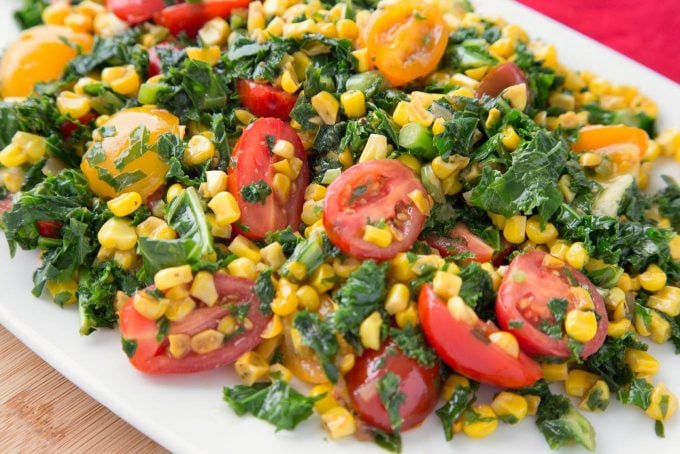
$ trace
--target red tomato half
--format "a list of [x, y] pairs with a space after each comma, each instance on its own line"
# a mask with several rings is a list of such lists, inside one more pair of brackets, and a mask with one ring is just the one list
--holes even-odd
[[[284, 229], [289, 225], [295, 231], [299, 230], [302, 206], [304, 199], [304, 192], [309, 181], [309, 174], [306, 153], [298, 135], [287, 123], [275, 118], [261, 118], [252, 123], [244, 130], [235, 147], [231, 158], [229, 172], [229, 190], [237, 201], [242, 215], [237, 224], [238, 230], [250, 239], [263, 239], [268, 232]], [[292, 181], [287, 201], [282, 202], [274, 192], [267, 196], [263, 202], [249, 203], [242, 197], [241, 190], [248, 185], [259, 182], [265, 182], [271, 189], [275, 172], [273, 166], [279, 157], [271, 153], [269, 146], [278, 140], [285, 140], [293, 144], [296, 158], [302, 163], [299, 175]]]
[[155, 20], [158, 24], [168, 28], [173, 35], [177, 35], [184, 31], [191, 38], [195, 38], [202, 26], [211, 19], [218, 17], [227, 18], [231, 13], [233, 9], [247, 7], [251, 0], [208, 0], [201, 3], [184, 3], [171, 6], [155, 12]]
[[90, 111], [80, 118], [72, 121], [64, 121], [60, 126], [60, 131], [63, 138], [67, 140], [78, 130], [81, 125], [86, 125], [95, 120], [99, 115], [97, 112]]
[[37, 228], [40, 236], [48, 238], [60, 238], [62, 225], [60, 222], [51, 220], [42, 220], [37, 222]]
[[419, 424], [431, 413], [439, 398], [439, 365], [435, 364], [432, 368], [426, 368], [417, 361], [405, 355], [392, 342], [387, 342], [379, 351], [371, 350], [366, 350], [362, 356], [358, 358], [354, 366], [346, 377], [347, 385], [353, 407], [363, 421], [372, 426], [387, 432], [392, 432], [389, 416], [381, 400], [377, 390], [377, 383], [388, 371], [397, 375], [400, 379], [399, 390], [406, 398], [398, 410], [404, 421], [401, 430], [406, 430]]
[[[547, 304], [552, 298], [562, 298], [568, 301], [568, 310], [573, 309], [576, 303], [576, 296], [570, 292], [570, 287], [580, 286], [588, 290], [591, 296], [596, 314], [599, 316], [597, 333], [593, 339], [585, 344], [581, 355], [584, 359], [597, 351], [605, 340], [608, 324], [608, 319], [603, 299], [595, 287], [584, 274], [565, 263], [560, 268], [549, 268], [544, 265], [545, 252], [534, 250], [514, 258], [506, 272], [498, 293], [496, 308], [497, 317], [501, 327], [513, 333], [517, 338], [521, 348], [531, 355], [543, 355], [567, 358], [571, 353], [565, 336], [558, 338], [550, 337], [537, 327], [542, 323], [555, 324], [555, 319]], [[520, 322], [521, 327], [512, 329], [510, 321]]]
[[[424, 227], [425, 217], [418, 209], [407, 194], [417, 190], [427, 194], [421, 183], [409, 168], [396, 160], [384, 159], [364, 162], [351, 167], [340, 175], [327, 189], [324, 205], [324, 226], [331, 242], [344, 252], [357, 258], [366, 259], [388, 260], [411, 247]], [[392, 227], [393, 239], [388, 247], [380, 247], [363, 239], [365, 228], [370, 223], [385, 223]]]
[[[0, 218], [3, 213], [12, 209], [13, 203], [12, 199], [12, 195], [8, 195], [5, 199], [0, 199]], [[1, 222], [1, 217], [0, 220]]]
[[493, 323], [479, 320], [472, 326], [461, 320], [455, 319], [448, 309], [446, 302], [441, 300], [433, 291], [431, 283], [422, 287], [419, 297], [418, 306], [419, 319], [423, 327], [424, 333], [429, 342], [445, 363], [460, 373], [481, 382], [509, 388], [517, 388], [531, 385], [542, 377], [542, 368], [522, 351], [516, 359], [488, 339], [489, 335], [498, 330]]
[[281, 89], [265, 84], [239, 79], [237, 83], [237, 88], [239, 96], [241, 100], [241, 104], [253, 114], [259, 117], [275, 117], [283, 120], [287, 120], [297, 100], [297, 96], [288, 93]]
[[153, 15], [166, 7], [168, 3], [166, 0], [106, 0], [107, 9], [111, 10], [117, 16], [122, 20], [130, 24], [136, 24], [150, 19]]
[[494, 249], [473, 233], [463, 224], [458, 223], [449, 233], [448, 236], [443, 236], [430, 234], [425, 237], [425, 241], [432, 247], [438, 250], [443, 257], [468, 253], [473, 255], [465, 261], [473, 261], [481, 263], [487, 262], [491, 260], [494, 254]]
[[510, 62], [506, 62], [493, 68], [490, 72], [485, 75], [477, 89], [476, 93], [476, 97], [481, 98], [484, 94], [492, 97], [496, 97], [500, 95], [502, 91], [511, 86], [523, 83], [528, 84], [528, 81], [523, 71], [514, 63]]
[[167, 337], [163, 337], [160, 342], [157, 338], [159, 328], [157, 323], [142, 316], [133, 306], [133, 296], [119, 312], [119, 321], [124, 343], [132, 344], [130, 361], [140, 371], [151, 374], [192, 373], [221, 367], [232, 363], [244, 353], [255, 348], [261, 341], [260, 336], [269, 321], [258, 309], [259, 301], [253, 292], [254, 281], [216, 273], [215, 282], [220, 299], [217, 305], [210, 307], [200, 305], [179, 322], [171, 322], [167, 334], [186, 334], [191, 336], [208, 329], [215, 329], [221, 319], [230, 314], [235, 305], [247, 304], [250, 306], [246, 317], [252, 322], [252, 328], [229, 338], [221, 348], [206, 354], [191, 352], [180, 358], [176, 358], [169, 354]]

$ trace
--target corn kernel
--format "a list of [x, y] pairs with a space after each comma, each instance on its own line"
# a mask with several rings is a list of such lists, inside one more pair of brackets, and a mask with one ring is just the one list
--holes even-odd
[[364, 233], [362, 239], [375, 245], [379, 247], [384, 248], [388, 247], [392, 242], [393, 238], [392, 234], [390, 230], [386, 228], [379, 228], [369, 225], [365, 227]]
[[338, 37], [342, 39], [348, 39], [353, 40], [357, 38], [359, 34], [359, 29], [354, 21], [350, 19], [341, 19], [335, 24], [337, 32]]
[[483, 438], [493, 433], [497, 429], [498, 423], [497, 417], [491, 406], [486, 405], [474, 404], [472, 408], [466, 411], [474, 414], [473, 418], [464, 416], [463, 431], [469, 438]]
[[546, 244], [556, 239], [558, 235], [557, 229], [555, 227], [552, 223], [545, 223], [545, 227], [541, 228], [541, 220], [538, 215], [534, 215], [527, 220], [526, 229], [526, 235], [531, 241], [537, 244]]
[[289, 282], [286, 278], [280, 278], [276, 296], [271, 304], [271, 308], [274, 313], [283, 317], [292, 314], [297, 309], [298, 303], [297, 294], [298, 286]]
[[291, 187], [291, 178], [283, 173], [275, 173], [272, 182], [272, 188], [275, 195], [278, 201], [282, 203], [286, 203], [289, 199]]
[[134, 249], [123, 251], [115, 251], [113, 259], [122, 269], [127, 270], [131, 269], [135, 265], [137, 261], [137, 255]]
[[597, 375], [581, 370], [575, 369], [570, 371], [564, 385], [566, 394], [575, 397], [583, 397], [587, 391], [589, 389], [600, 379]]
[[633, 349], [627, 349], [625, 353], [625, 359], [626, 363], [637, 377], [643, 377], [657, 375], [659, 368], [659, 363], [657, 359], [645, 351]]
[[80, 33], [87, 33], [92, 31], [93, 25], [93, 18], [87, 15], [75, 12], [67, 15], [64, 19], [64, 25], [68, 27], [75, 32]]
[[70, 280], [64, 281], [49, 280], [46, 282], [46, 286], [51, 296], [61, 305], [73, 304], [77, 302], [76, 296], [78, 287], [78, 283], [71, 279]]
[[133, 298], [133, 306], [137, 312], [145, 318], [149, 320], [155, 321], [159, 319], [164, 315], [169, 303], [169, 302], [166, 298], [157, 299], [149, 295], [145, 292], [138, 292]]
[[302, 285], [296, 292], [297, 301], [300, 308], [305, 309], [312, 311], [317, 311], [320, 307], [320, 300], [318, 292], [310, 285]]
[[526, 417], [528, 410], [528, 405], [526, 400], [523, 396], [510, 392], [504, 391], [495, 396], [491, 404], [491, 407], [496, 415], [503, 421], [507, 423], [514, 424], [519, 422]]
[[281, 244], [277, 242], [274, 242], [269, 245], [263, 248], [259, 251], [261, 256], [262, 261], [269, 267], [273, 270], [277, 270], [284, 264], [286, 259]]
[[515, 215], [510, 218], [506, 219], [506, 221], [503, 230], [503, 235], [508, 242], [515, 244], [520, 244], [525, 241], [526, 235], [526, 223], [527, 219], [526, 216], [519, 215]]
[[608, 325], [607, 331], [607, 335], [611, 337], [620, 337], [622, 336], [631, 330], [632, 325], [630, 320], [626, 318], [622, 318], [622, 319], [614, 321], [610, 321]]
[[105, 38], [124, 33], [129, 27], [125, 22], [120, 19], [112, 12], [104, 12], [96, 15], [94, 19], [93, 28], [96, 34]]
[[609, 404], [610, 398], [610, 389], [606, 382], [602, 380], [598, 380], [585, 394], [579, 405], [580, 409], [588, 411], [599, 412], [606, 410]]
[[234, 276], [250, 279], [254, 279], [257, 275], [257, 271], [255, 267], [255, 263], [248, 258], [244, 257], [239, 257], [228, 264], [227, 268], [230, 274]]
[[409, 260], [408, 254], [404, 253], [399, 253], [391, 260], [390, 273], [391, 278], [401, 282], [409, 282], [416, 277], [412, 269], [412, 264]]
[[169, 347], [168, 349], [171, 355], [175, 358], [181, 358], [187, 354], [191, 351], [191, 338], [186, 334], [168, 334]]
[[340, 105], [337, 99], [330, 93], [326, 91], [322, 91], [311, 98], [311, 104], [326, 125], [332, 125], [336, 123]]
[[64, 25], [65, 18], [71, 13], [71, 7], [68, 1], [58, 1], [47, 5], [42, 14], [42, 18], [43, 22], [47, 25]]
[[470, 326], [474, 326], [478, 321], [477, 315], [472, 308], [465, 303], [462, 298], [458, 296], [454, 296], [448, 300], [447, 306], [450, 313], [455, 320], [460, 321]]
[[142, 200], [141, 195], [136, 192], [129, 192], [131, 193], [126, 193], [108, 201], [107, 206], [116, 217], [124, 217], [133, 213], [141, 206]]
[[213, 158], [215, 151], [214, 143], [204, 135], [197, 134], [190, 139], [184, 152], [184, 163], [190, 166], [200, 165]]
[[671, 327], [669, 322], [664, 318], [656, 311], [651, 311], [651, 320], [649, 324], [649, 331], [650, 339], [656, 343], [660, 344], [664, 343], [670, 339], [671, 335]]
[[655, 420], [666, 420], [673, 416], [677, 410], [678, 404], [676, 396], [671, 392], [667, 388], [663, 383], [660, 383], [655, 386], [651, 394], [650, 404], [645, 413], [651, 418]]
[[85, 96], [68, 91], [64, 91], [57, 96], [57, 105], [59, 112], [63, 115], [67, 115], [74, 119], [78, 119], [84, 116], [90, 111], [91, 107], [89, 99]]
[[218, 170], [211, 170], [206, 172], [206, 176], [207, 192], [208, 197], [213, 197], [219, 193], [227, 190], [228, 181], [228, 177], [225, 171]]
[[260, 337], [264, 339], [270, 339], [279, 336], [283, 331], [283, 324], [280, 316], [275, 313], [266, 326], [263, 332], [261, 333]]
[[137, 242], [137, 234], [135, 229], [128, 221], [115, 217], [109, 219], [103, 224], [98, 233], [98, 241], [103, 247], [125, 251], [133, 248]]
[[354, 416], [345, 408], [337, 405], [336, 407], [326, 410], [321, 416], [323, 427], [329, 435], [331, 439], [336, 439], [348, 436], [354, 434], [356, 431], [356, 422]]
[[308, 200], [303, 203], [303, 209], [301, 215], [301, 220], [307, 225], [312, 225], [321, 219], [323, 215], [323, 200], [316, 201]]
[[178, 285], [189, 283], [193, 280], [193, 275], [190, 264], [168, 268], [158, 271], [154, 276], [154, 283], [159, 290], [165, 290]]
[[526, 108], [528, 96], [527, 93], [527, 85], [524, 83], [520, 83], [509, 87], [504, 90], [501, 95], [504, 99], [508, 101], [512, 107], [521, 111], [522, 111]]
[[584, 167], [596, 167], [601, 164], [603, 158], [600, 154], [587, 152], [583, 153], [579, 156], [579, 164]]
[[442, 298], [447, 300], [459, 294], [462, 284], [462, 279], [458, 276], [454, 274], [442, 271], [436, 271], [432, 284], [434, 292]]
[[408, 308], [410, 297], [410, 290], [404, 283], [397, 283], [392, 285], [387, 294], [384, 305], [386, 310], [390, 315], [394, 315]]
[[133, 65], [126, 65], [128, 66], [108, 67], [102, 71], [101, 78], [103, 82], [108, 84], [114, 92], [126, 96], [131, 96], [136, 95], [141, 83], [140, 78]]
[[341, 103], [346, 116], [349, 118], [356, 118], [363, 117], [366, 113], [366, 105], [364, 93], [358, 90], [351, 90], [341, 94]]
[[371, 68], [370, 57], [369, 57], [367, 48], [364, 48], [353, 51], [352, 54], [357, 61], [357, 72], [361, 73], [369, 71]]
[[403, 329], [407, 327], [413, 327], [417, 326], [419, 321], [418, 316], [417, 309], [415, 303], [410, 302], [407, 308], [403, 311], [399, 312], [395, 315], [395, 319], [399, 327]]
[[650, 296], [646, 304], [650, 308], [657, 310], [669, 316], [674, 317], [680, 315], [680, 288], [671, 286], [664, 286], [661, 290], [657, 291], [654, 295]]
[[310, 278], [310, 283], [320, 294], [332, 289], [335, 283], [335, 273], [332, 266], [328, 264], [324, 263], [316, 269], [312, 274]]
[[229, 336], [235, 332], [238, 326], [236, 319], [233, 316], [229, 315], [222, 318], [218, 323], [217, 330], [224, 334], [225, 336]]
[[567, 380], [569, 371], [568, 370], [568, 365], [565, 361], [561, 363], [540, 363], [543, 371], [543, 376], [546, 381], [563, 381]]
[[171, 321], [176, 322], [183, 320], [196, 306], [196, 302], [192, 298], [188, 297], [185, 297], [181, 299], [169, 299], [169, 302], [164, 314], [167, 319]]
[[655, 264], [651, 264], [644, 272], [638, 275], [638, 279], [642, 288], [646, 290], [651, 292], [655, 292], [661, 290], [666, 284], [667, 278], [665, 273]]
[[589, 259], [589, 255], [584, 246], [582, 242], [574, 242], [565, 253], [564, 259], [568, 264], [577, 269], [582, 269]]
[[382, 323], [382, 317], [378, 311], [375, 311], [360, 323], [359, 336], [362, 344], [364, 348], [375, 350], [380, 350], [380, 334]]
[[333, 393], [333, 385], [329, 383], [325, 383], [314, 386], [310, 391], [309, 397], [325, 396], [318, 400], [314, 404], [314, 408], [320, 415], [331, 409], [339, 406], [338, 401], [334, 398]]
[[20, 147], [13, 143], [9, 143], [0, 153], [0, 164], [5, 167], [18, 167], [22, 165], [27, 162], [27, 155]]
[[593, 339], [597, 331], [597, 320], [593, 311], [583, 311], [576, 309], [567, 312], [565, 320], [565, 331], [571, 338], [584, 343]]
[[247, 23], [247, 28], [248, 32], [252, 32], [260, 29], [264, 29], [265, 25], [265, 14], [262, 2], [257, 1], [253, 2], [250, 2], [248, 6]]
[[266, 378], [269, 374], [269, 365], [258, 353], [251, 351], [240, 356], [235, 363], [235, 368], [236, 372], [239, 376], [244, 384], [248, 386], [252, 386], [256, 382]]
[[190, 292], [191, 296], [200, 300], [209, 306], [213, 306], [218, 301], [218, 293], [215, 284], [214, 278], [212, 274], [206, 271], [199, 271], [195, 276], [191, 286]]
[[450, 400], [457, 388], [470, 388], [470, 381], [466, 377], [459, 375], [453, 374], [448, 377], [442, 388], [442, 399], [446, 400]]
[[515, 130], [512, 126], [507, 126], [503, 131], [501, 135], [501, 142], [505, 148], [511, 151], [516, 150], [519, 145], [520, 139]]
[[305, 190], [304, 196], [305, 200], [311, 200], [315, 201], [324, 200], [326, 192], [326, 187], [322, 185], [314, 183], [311, 183]]
[[218, 225], [225, 226], [232, 224], [240, 219], [241, 213], [236, 200], [233, 195], [226, 191], [217, 194], [212, 198], [208, 204], [208, 207], [212, 210], [215, 215]]
[[519, 358], [519, 346], [518, 342], [516, 338], [512, 333], [504, 331], [496, 331], [498, 332], [491, 333], [488, 337], [491, 342], [499, 347], [509, 355], [515, 358]]
[[540, 396], [536, 395], [525, 395], [524, 397], [527, 402], [528, 406], [527, 415], [536, 415], [537, 410], [541, 400]]
[[198, 35], [203, 43], [208, 46], [223, 46], [227, 41], [228, 36], [230, 32], [230, 26], [223, 18], [217, 17], [205, 23], [199, 31]]

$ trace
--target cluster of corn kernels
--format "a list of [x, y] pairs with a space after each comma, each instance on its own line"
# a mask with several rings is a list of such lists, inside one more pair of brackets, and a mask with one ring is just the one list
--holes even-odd
[[115, 14], [108, 12], [102, 2], [87, 0], [74, 5], [68, 0], [57, 0], [46, 7], [42, 15], [43, 22], [48, 25], [61, 25], [69, 27], [75, 32], [95, 33], [101, 36], [108, 37], [124, 32], [128, 28], [127, 24], [119, 19]]

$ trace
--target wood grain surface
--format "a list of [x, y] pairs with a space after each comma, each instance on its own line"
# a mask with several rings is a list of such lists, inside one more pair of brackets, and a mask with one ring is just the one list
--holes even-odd
[[0, 325], [0, 453], [78, 453], [82, 452], [129, 453], [162, 453], [166, 451], [76, 387], [32, 352]]

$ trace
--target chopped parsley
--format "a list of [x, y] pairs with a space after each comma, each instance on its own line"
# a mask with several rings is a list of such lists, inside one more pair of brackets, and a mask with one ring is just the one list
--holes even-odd
[[264, 205], [268, 196], [272, 194], [272, 189], [266, 182], [262, 180], [258, 180], [245, 186], [241, 188], [240, 193], [243, 198], [245, 202], [253, 204], [260, 203]]

